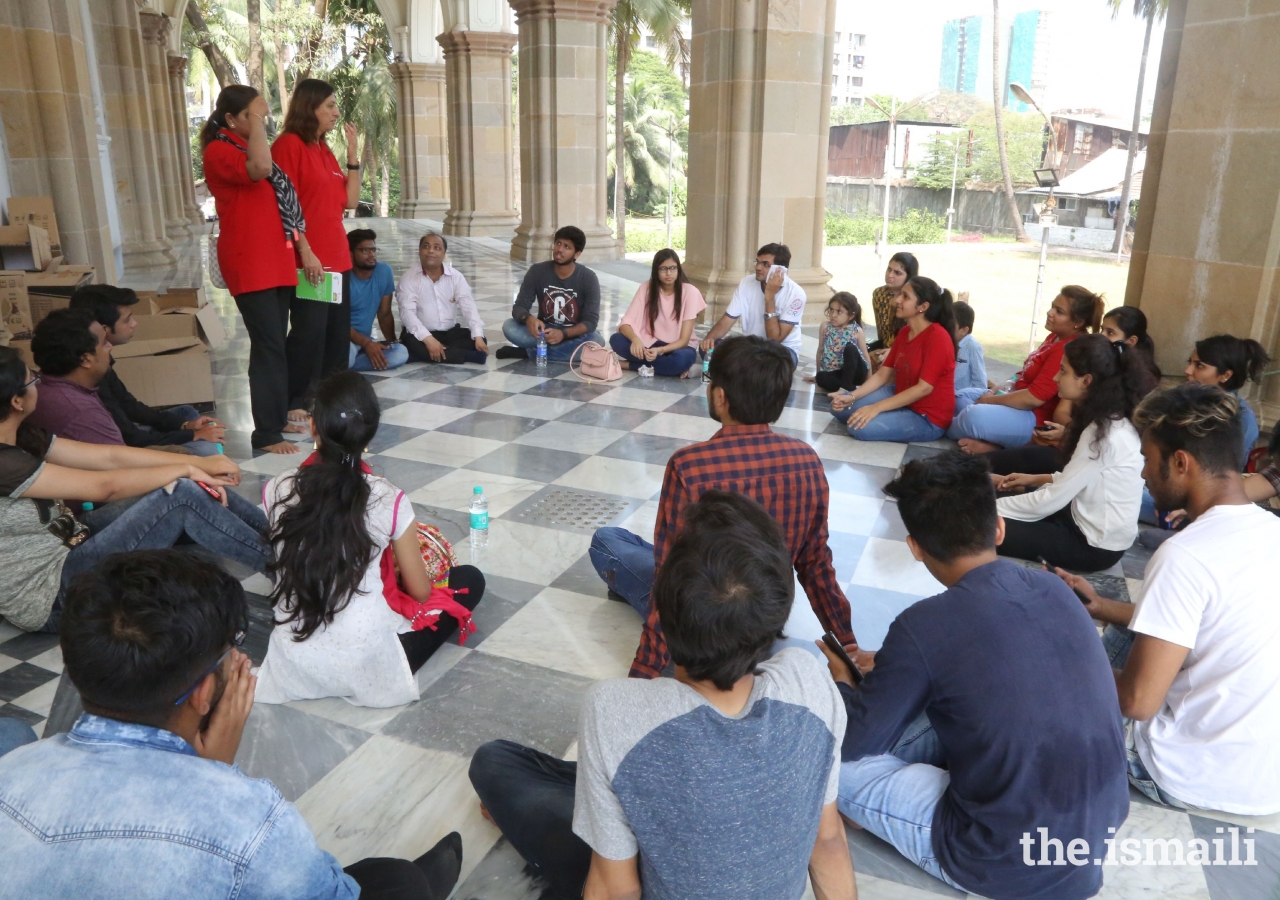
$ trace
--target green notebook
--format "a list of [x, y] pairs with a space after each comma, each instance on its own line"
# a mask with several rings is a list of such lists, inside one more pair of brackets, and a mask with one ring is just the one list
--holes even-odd
[[331, 303], [342, 303], [342, 273], [326, 272], [318, 285], [313, 285], [307, 278], [304, 270], [298, 269], [298, 276], [296, 294], [298, 298]]

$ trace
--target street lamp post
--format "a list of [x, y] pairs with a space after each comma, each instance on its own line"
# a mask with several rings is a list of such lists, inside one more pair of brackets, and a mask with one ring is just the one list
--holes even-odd
[[[958, 155], [961, 136], [957, 133], [954, 151], [953, 164], [953, 175], [951, 183], [951, 190], [949, 206], [947, 212], [947, 233], [946, 242], [950, 244], [953, 219], [956, 213], [955, 204], [955, 196], [957, 184], [958, 168]], [[967, 147], [973, 144], [974, 140], [970, 140], [965, 143]], [[972, 134], [972, 130], [968, 133]]]
[[1049, 135], [1050, 145], [1050, 169], [1036, 169], [1037, 181], [1041, 187], [1048, 186], [1049, 192], [1039, 214], [1039, 223], [1042, 229], [1042, 235], [1035, 295], [1032, 312], [1029, 339], [1029, 351], [1034, 350], [1038, 333], [1039, 317], [1044, 288], [1049, 231], [1056, 223], [1056, 202], [1053, 192], [1059, 181], [1057, 174], [1058, 159], [1057, 138], [1051, 119], [1030, 92], [1020, 83], [1013, 82], [1009, 86], [1010, 91], [1021, 101], [1034, 107], [1044, 118]]
[[[890, 204], [890, 192], [894, 157], [896, 153], [896, 127], [898, 116], [910, 109], [931, 99], [938, 92], [930, 91], [907, 102], [899, 108], [896, 96], [892, 100], [890, 110], [886, 110], [873, 98], [867, 97], [865, 102], [889, 118], [889, 131], [886, 149], [884, 197], [882, 220], [882, 230], [878, 250], [882, 263], [887, 246], [888, 225]], [[907, 163], [904, 159], [904, 170]]]

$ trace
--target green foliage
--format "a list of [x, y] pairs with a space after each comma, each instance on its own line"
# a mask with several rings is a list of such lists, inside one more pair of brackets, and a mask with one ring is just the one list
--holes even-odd
[[204, 179], [203, 164], [203, 149], [200, 143], [200, 128], [192, 125], [188, 130], [193, 173], [193, 179], [198, 182]]
[[[926, 159], [916, 168], [912, 174], [916, 186], [934, 189], [949, 190], [952, 184], [953, 172], [958, 186], [963, 187], [965, 181], [972, 177], [972, 169], [965, 164], [967, 133], [958, 132], [951, 134], [935, 133], [929, 140]], [[958, 161], [956, 155], [956, 142], [958, 138], [960, 144]]]
[[[824, 224], [827, 246], [842, 246], [874, 244], [881, 232], [882, 222], [880, 218], [868, 215], [851, 216], [838, 210], [827, 209]], [[945, 219], [925, 210], [911, 209], [902, 218], [889, 220], [888, 243], [895, 245], [941, 243], [945, 240]]]
[[[665, 226], [659, 229], [636, 227], [635, 222], [628, 217], [628, 226], [626, 230], [626, 253], [640, 252], [653, 253], [668, 246], [666, 242]], [[673, 224], [671, 245], [672, 249], [684, 251], [686, 244], [686, 228], [684, 224]]]
[[[830, 114], [830, 125], [834, 126], [838, 125], [857, 124], [887, 120], [888, 116], [869, 103], [865, 103], [861, 105], [845, 105], [833, 108]], [[877, 94], [871, 97], [886, 110], [892, 109], [894, 99], [892, 95]]]
[[[677, 185], [684, 185], [686, 158], [683, 148], [687, 143], [687, 126], [682, 107], [675, 108], [665, 103], [662, 86], [637, 75], [627, 82], [624, 92], [624, 116], [623, 129], [626, 200], [627, 210], [646, 215], [664, 215], [668, 188], [668, 160], [671, 164], [672, 180]], [[608, 131], [608, 175], [612, 176], [615, 163], [614, 148], [616, 131], [611, 121]], [[674, 124], [676, 128], [673, 141], [669, 132]]]
[[[1044, 150], [1043, 119], [1037, 114], [1021, 114], [1006, 110], [1004, 114], [1004, 131], [1011, 178], [1015, 185], [1035, 184], [1034, 169], [1039, 166]], [[973, 167], [970, 180], [993, 183], [1002, 181], [993, 111], [974, 116], [966, 123], [974, 130]]]

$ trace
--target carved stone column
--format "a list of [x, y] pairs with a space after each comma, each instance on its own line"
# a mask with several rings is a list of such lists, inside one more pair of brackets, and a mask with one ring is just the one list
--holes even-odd
[[189, 223], [185, 216], [183, 208], [176, 155], [173, 114], [170, 97], [167, 49], [171, 20], [168, 16], [146, 9], [138, 11], [142, 30], [144, 60], [147, 76], [151, 125], [154, 136], [155, 163], [160, 175], [160, 196], [166, 234], [170, 236], [185, 235], [189, 232]]
[[446, 68], [443, 64], [400, 61], [390, 66], [397, 88], [397, 112], [399, 124], [401, 183], [400, 217], [442, 219], [449, 206], [448, 146], [445, 90]]
[[444, 51], [447, 79], [450, 173], [450, 205], [443, 232], [450, 235], [510, 237], [519, 221], [514, 208], [514, 167], [511, 104], [511, 53], [517, 35], [501, 32], [455, 31], [439, 35], [437, 39]]
[[196, 197], [191, 152], [189, 118], [187, 112], [185, 79], [188, 63], [188, 57], [170, 54], [166, 57], [169, 77], [169, 89], [168, 96], [171, 103], [174, 126], [174, 143], [176, 155], [178, 183], [184, 216], [190, 225], [199, 228], [203, 227], [204, 221]]
[[620, 253], [606, 217], [607, 27], [616, 0], [509, 0], [518, 24], [521, 218], [511, 249], [512, 259], [535, 261], [548, 258], [555, 229], [570, 224], [580, 227], [588, 237], [583, 262], [616, 259]]

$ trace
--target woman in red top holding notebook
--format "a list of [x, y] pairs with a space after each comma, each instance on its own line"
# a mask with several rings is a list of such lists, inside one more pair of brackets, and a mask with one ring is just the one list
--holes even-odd
[[344, 125], [347, 165], [341, 166], [323, 138], [337, 125], [340, 115], [333, 86], [319, 79], [304, 79], [295, 86], [284, 122], [283, 131], [272, 146], [271, 156], [294, 183], [308, 227], [309, 244], [325, 270], [342, 274], [342, 302], [336, 305], [306, 300], [294, 308], [288, 341], [290, 410], [291, 423], [306, 422], [305, 400], [321, 378], [348, 366], [350, 332], [349, 282], [352, 265], [343, 219], [346, 209], [355, 209], [359, 201], [360, 181], [356, 127], [349, 122]]
[[201, 132], [205, 181], [216, 203], [220, 232], [217, 236], [217, 258], [222, 277], [240, 312], [251, 341], [249, 371], [253, 425], [252, 447], [276, 453], [296, 453], [299, 448], [285, 439], [289, 394], [286, 336], [290, 311], [300, 303], [295, 296], [298, 259], [318, 276], [321, 264], [308, 245], [305, 222], [299, 219], [295, 192], [284, 173], [274, 168], [264, 126], [269, 106], [254, 88], [244, 85], [231, 85], [220, 91], [215, 109]]

